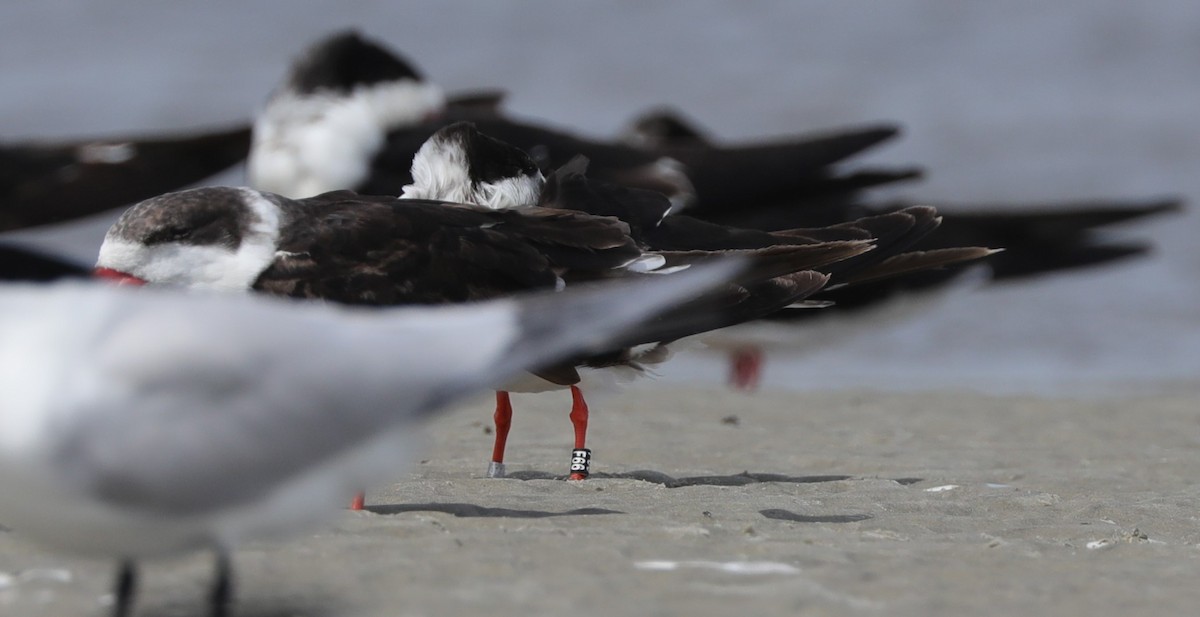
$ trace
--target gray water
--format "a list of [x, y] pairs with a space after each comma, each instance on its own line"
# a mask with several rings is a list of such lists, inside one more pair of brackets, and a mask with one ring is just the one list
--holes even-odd
[[[217, 1], [202, 3], [11, 0], [0, 6], [0, 136], [6, 139], [142, 133], [226, 124], [245, 119], [262, 103], [290, 58], [311, 41], [337, 28], [354, 26], [395, 46], [449, 91], [499, 86], [511, 92], [510, 110], [594, 135], [612, 135], [637, 111], [663, 103], [679, 107], [724, 140], [742, 140], [883, 120], [904, 124], [904, 138], [866, 158], [867, 163], [924, 164], [930, 177], [898, 194], [939, 201], [1029, 201], [1181, 195], [1193, 202], [1191, 212], [1128, 229], [1125, 235], [1155, 239], [1155, 256], [1112, 267], [953, 297], [898, 325], [878, 328], [811, 356], [777, 355], [767, 374], [768, 384], [807, 387], [834, 385], [913, 388], [962, 386], [1004, 392], [1118, 392], [1200, 377], [1200, 250], [1193, 238], [1200, 229], [1196, 208], [1200, 190], [1200, 4], [1189, 0], [966, 3], [950, 0], [719, 2], [410, 2]], [[25, 237], [92, 258], [105, 223]], [[721, 363], [714, 357], [692, 355], [668, 367], [666, 379], [721, 379]], [[240, 183], [240, 173], [222, 177], [224, 183]]]

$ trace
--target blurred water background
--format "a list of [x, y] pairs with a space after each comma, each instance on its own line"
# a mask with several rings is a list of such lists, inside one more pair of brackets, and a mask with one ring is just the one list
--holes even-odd
[[[399, 50], [448, 91], [500, 87], [510, 92], [509, 111], [600, 137], [614, 135], [636, 112], [668, 103], [727, 141], [748, 140], [885, 120], [905, 126], [903, 138], [861, 159], [868, 164], [925, 165], [928, 178], [892, 193], [942, 202], [1026, 202], [1181, 195], [1191, 201], [1189, 212], [1121, 230], [1125, 236], [1151, 238], [1158, 248], [1150, 258], [949, 297], [918, 317], [869, 331], [814, 354], [772, 353], [766, 372], [767, 387], [973, 388], [987, 391], [1108, 395], [1197, 382], [1200, 370], [1200, 192], [1200, 4], [1189, 0], [961, 3], [956, 0], [681, 2], [238, 1], [179, 3], [122, 0], [10, 0], [0, 5], [0, 140], [46, 139], [164, 132], [223, 126], [246, 119], [262, 104], [292, 58], [310, 42], [336, 29], [355, 27]], [[21, 237], [92, 260], [111, 215], [78, 226], [25, 233]], [[724, 362], [715, 354], [689, 353], [666, 368], [664, 380], [724, 380]], [[241, 171], [221, 177], [219, 183], [242, 184]]]

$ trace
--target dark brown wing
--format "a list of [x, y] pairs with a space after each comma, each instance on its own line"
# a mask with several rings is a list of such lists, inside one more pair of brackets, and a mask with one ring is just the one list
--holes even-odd
[[839, 284], [854, 285], [929, 270], [964, 264], [988, 257], [1000, 251], [981, 247], [957, 247], [953, 248], [937, 249], [925, 251], [914, 251], [897, 254], [887, 258], [873, 265], [854, 272], [840, 280]]
[[623, 187], [586, 177], [587, 162], [578, 158], [550, 174], [542, 195], [541, 205], [617, 217], [628, 223], [635, 238], [645, 248], [660, 252], [670, 266], [699, 262], [722, 254], [740, 254], [752, 257], [753, 271], [768, 279], [800, 270], [815, 269], [832, 276], [835, 287], [883, 278], [899, 276], [926, 269], [935, 269], [975, 260], [992, 254], [987, 248], [963, 247], [950, 251], [906, 252], [938, 227], [941, 220], [933, 207], [914, 206], [826, 227], [795, 229], [772, 233], [757, 230], [728, 227], [684, 215], [669, 214], [670, 202], [661, 195], [648, 191]]
[[231, 130], [204, 134], [153, 138], [122, 138], [61, 144], [13, 144], [0, 146], [0, 231], [71, 220], [132, 203], [200, 181], [238, 163], [246, 157], [250, 142], [250, 128], [239, 127]]
[[629, 225], [634, 238], [644, 246], [653, 246], [652, 235], [671, 209], [672, 205], [668, 198], [660, 192], [630, 188], [588, 178], [586, 174], [589, 162], [585, 157], [579, 156], [547, 175], [538, 204], [543, 207], [576, 211], [595, 215], [616, 217]]
[[[652, 191], [627, 187], [586, 177], [588, 162], [584, 157], [577, 157], [547, 177], [540, 201], [541, 206], [615, 217], [629, 224], [633, 237], [646, 249], [657, 251], [724, 251], [732, 249], [756, 249], [788, 245], [806, 245], [847, 240], [871, 240], [883, 233], [893, 233], [896, 222], [864, 220], [861, 226], [849, 222], [839, 228], [814, 230], [795, 230], [777, 234], [716, 224], [685, 215], [669, 214], [672, 204], [663, 194]], [[905, 220], [904, 231], [912, 226], [911, 220]]]
[[479, 300], [530, 290], [554, 288], [562, 278], [577, 280], [600, 278], [641, 255], [624, 224], [614, 219], [551, 210], [499, 211], [427, 201], [364, 196], [339, 191], [296, 202], [298, 224], [289, 225], [279, 244], [280, 256], [255, 282], [255, 289], [281, 295], [369, 305], [430, 304]]

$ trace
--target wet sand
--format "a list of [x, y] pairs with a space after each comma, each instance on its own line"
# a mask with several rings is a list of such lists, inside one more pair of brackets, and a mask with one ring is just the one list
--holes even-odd
[[[325, 529], [286, 543], [254, 543], [235, 553], [240, 617], [347, 615], [773, 615], [1088, 614], [1092, 615], [1187, 614], [1199, 604], [1200, 510], [1200, 388], [1193, 383], [1131, 398], [1057, 399], [985, 396], [959, 392], [896, 394], [865, 391], [742, 395], [719, 390], [649, 384], [594, 403], [589, 444], [594, 451], [593, 478], [580, 484], [540, 478], [566, 473], [571, 435], [567, 396], [517, 397], [508, 471], [524, 479], [483, 479], [491, 441], [487, 400], [468, 405], [435, 421], [426, 460], [396, 484], [369, 493], [370, 513], [346, 513]], [[8, 532], [0, 533], [0, 615], [100, 615], [110, 581], [111, 564], [49, 554]], [[202, 615], [211, 558], [201, 555], [149, 565], [137, 615]]]

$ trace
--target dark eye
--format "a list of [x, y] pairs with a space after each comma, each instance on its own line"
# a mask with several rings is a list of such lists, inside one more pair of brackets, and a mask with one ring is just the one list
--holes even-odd
[[159, 244], [184, 240], [191, 236], [192, 230], [183, 228], [164, 228], [153, 232], [147, 236], [144, 242], [147, 245]]

